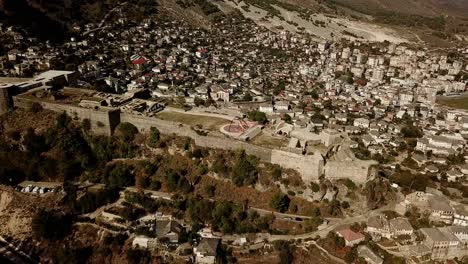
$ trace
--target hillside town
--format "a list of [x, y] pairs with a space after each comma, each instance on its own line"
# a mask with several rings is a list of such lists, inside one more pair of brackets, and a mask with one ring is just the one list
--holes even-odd
[[[216, 190], [199, 204], [189, 199], [182, 201], [179, 191], [195, 182], [182, 184], [180, 178], [173, 190], [156, 188], [153, 181], [143, 188], [121, 183], [113, 201], [92, 210], [80, 209], [80, 225], [91, 224], [112, 234], [124, 234], [131, 242], [131, 248], [152, 252], [168, 263], [230, 263], [235, 256], [240, 264], [253, 256], [266, 257], [275, 250], [280, 254], [291, 249], [312, 246], [330, 263], [431, 263], [452, 260], [460, 264], [468, 255], [468, 94], [468, 48], [434, 50], [406, 43], [366, 42], [350, 36], [334, 42], [316, 39], [312, 35], [292, 33], [279, 28], [269, 30], [240, 15], [225, 16], [207, 29], [159, 17], [135, 22], [127, 20], [122, 9], [120, 18], [105, 25], [90, 24], [74, 28], [76, 35], [62, 43], [44, 42], [13, 26], [0, 25], [3, 52], [0, 53], [0, 113], [7, 114], [14, 110], [64, 112], [75, 122], [89, 123], [89, 130], [100, 136], [112, 136], [121, 132], [119, 127], [130, 123], [139, 133], [160, 138], [160, 134], [191, 138], [190, 162], [205, 159], [211, 169], [217, 159], [195, 147], [235, 152], [241, 149], [247, 157], [254, 156], [259, 167], [276, 166], [299, 177], [300, 185], [274, 180], [284, 200], [297, 199], [313, 204], [321, 204], [320, 210], [303, 211], [273, 202], [260, 204], [236, 204], [224, 210]], [[15, 193], [35, 197], [43, 197], [68, 194], [71, 187], [51, 181], [29, 178], [13, 185]], [[75, 181], [76, 196], [107, 190], [104, 186], [115, 182], [96, 182], [97, 175], [84, 173], [86, 181]], [[140, 147], [150, 149], [140, 159], [163, 153], [164, 148], [172, 155], [186, 151], [189, 147], [156, 147], [148, 143], [138, 143]], [[192, 220], [212, 205], [218, 225], [196, 224]], [[260, 191], [268, 189], [258, 182], [247, 183], [225, 178], [219, 181]], [[246, 215], [242, 220], [257, 223], [244, 231], [225, 219], [238, 218], [238, 212]], [[280, 231], [269, 217], [292, 226], [294, 230]], [[324, 204], [340, 213], [325, 213]], [[269, 219], [268, 228], [258, 227]], [[112, 177], [113, 171], [98, 171]], [[160, 158], [158, 167], [163, 167], [164, 159]], [[122, 158], [111, 158], [109, 164]], [[2, 124], [2, 133], [8, 129]]]

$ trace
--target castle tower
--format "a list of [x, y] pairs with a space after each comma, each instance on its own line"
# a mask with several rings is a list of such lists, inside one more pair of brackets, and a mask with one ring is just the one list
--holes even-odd
[[11, 93], [13, 86], [14, 85], [8, 84], [0, 84], [0, 115], [1, 115], [12, 109], [13, 105], [12, 99], [11, 97]]

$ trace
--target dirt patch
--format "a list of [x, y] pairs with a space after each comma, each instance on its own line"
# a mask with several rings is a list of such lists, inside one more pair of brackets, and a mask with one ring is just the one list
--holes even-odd
[[35, 113], [29, 110], [23, 109], [17, 109], [14, 111], [9, 112], [0, 118], [0, 121], [3, 125], [4, 130], [7, 134], [14, 131], [22, 132], [26, 131], [30, 127], [35, 128], [37, 132], [44, 131], [48, 128], [55, 123], [56, 118], [58, 115], [57, 113], [47, 110], [40, 110], [39, 112]]
[[41, 208], [52, 208], [58, 206], [59, 195], [55, 194], [48, 194], [44, 196], [18, 193], [11, 188], [5, 187], [0, 187], [0, 227], [0, 235], [11, 236], [19, 240], [31, 237], [32, 234], [31, 229], [31, 223], [33, 215]]
[[221, 126], [229, 122], [225, 119], [215, 117], [198, 115], [186, 114], [175, 112], [167, 111], [163, 111], [156, 115], [160, 119], [169, 121], [178, 122], [191, 126], [201, 126], [201, 128], [210, 130], [217, 131], [221, 128]]
[[288, 142], [284, 140], [277, 137], [274, 137], [263, 132], [260, 134], [251, 141], [252, 144], [266, 147], [274, 149], [279, 149], [286, 146]]
[[437, 103], [441, 105], [446, 106], [451, 108], [468, 110], [468, 94], [465, 94], [461, 96], [451, 97], [441, 97], [437, 98]]
[[294, 251], [294, 259], [293, 263], [302, 263], [304, 264], [311, 263], [335, 264], [336, 262], [326, 255], [323, 251], [319, 250], [316, 246], [312, 245], [311, 246], [305, 247], [297, 247]]

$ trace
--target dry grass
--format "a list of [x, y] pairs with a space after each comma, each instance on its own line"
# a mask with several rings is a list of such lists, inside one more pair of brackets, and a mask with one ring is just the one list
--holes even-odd
[[204, 129], [215, 130], [219, 130], [221, 126], [229, 122], [229, 121], [221, 118], [206, 116], [195, 115], [179, 113], [177, 112], [163, 111], [156, 115], [159, 119], [170, 121], [182, 123], [191, 126], [200, 126]]
[[34, 113], [28, 110], [19, 108], [15, 110], [10, 112], [0, 118], [0, 122], [3, 124], [5, 132], [17, 131], [22, 132], [26, 131], [30, 127], [34, 128], [38, 131], [42, 131], [46, 130], [51, 126], [53, 126], [58, 115], [58, 113], [47, 110], [42, 110], [37, 113]]
[[301, 247], [297, 247], [294, 251], [294, 263], [312, 263], [335, 264], [336, 262], [329, 257], [323, 252], [313, 245], [312, 245], [305, 248]]
[[251, 141], [251, 143], [257, 145], [270, 148], [274, 148], [278, 149], [287, 145], [287, 141], [284, 140], [276, 137], [271, 136], [263, 132], [260, 134]]
[[460, 109], [468, 110], [468, 95], [463, 95], [465, 96], [460, 96], [451, 98], [443, 97], [437, 99], [437, 103], [445, 106], [453, 108]]
[[[214, 185], [216, 188], [214, 199], [231, 201], [237, 203], [243, 203], [247, 200], [250, 206], [267, 210], [271, 210], [270, 205], [271, 197], [280, 190], [272, 188], [266, 191], [259, 191], [250, 187], [238, 187], [231, 183], [216, 179], [209, 176], [203, 176], [200, 181], [196, 186], [196, 193], [202, 196], [206, 196], [206, 185]], [[290, 196], [291, 202], [290, 208], [297, 206], [297, 212], [291, 212], [289, 211], [285, 213], [291, 213], [308, 216], [318, 204], [307, 201], [304, 199], [297, 197]]]

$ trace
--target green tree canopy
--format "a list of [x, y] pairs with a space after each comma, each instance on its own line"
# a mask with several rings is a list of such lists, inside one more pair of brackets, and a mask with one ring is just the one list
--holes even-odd
[[133, 141], [135, 137], [135, 136], [138, 132], [138, 129], [132, 124], [127, 122], [123, 122], [118, 125], [116, 129], [116, 135], [126, 142]]
[[290, 200], [288, 196], [282, 193], [278, 192], [272, 196], [270, 203], [270, 207], [282, 213], [288, 210], [290, 202]]

